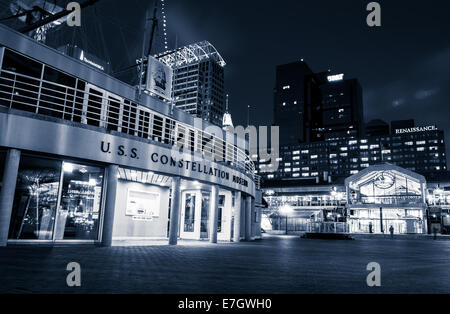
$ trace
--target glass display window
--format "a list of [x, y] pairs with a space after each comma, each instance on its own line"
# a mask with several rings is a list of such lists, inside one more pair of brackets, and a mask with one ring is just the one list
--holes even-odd
[[61, 162], [56, 160], [25, 156], [22, 156], [19, 166], [15, 195], [10, 226], [9, 235], [9, 239], [52, 240], [58, 200], [61, 170]]
[[57, 219], [55, 235], [55, 240], [97, 240], [99, 226], [101, 207], [104, 172], [103, 168], [72, 163], [68, 162], [63, 162], [63, 173], [62, 188], [61, 199]]

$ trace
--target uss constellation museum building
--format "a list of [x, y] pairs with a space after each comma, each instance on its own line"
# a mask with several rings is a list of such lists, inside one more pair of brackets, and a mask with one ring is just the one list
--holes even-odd
[[[136, 88], [117, 80], [91, 65], [63, 54], [0, 24], [0, 246], [16, 243], [98, 243], [105, 246], [156, 239], [168, 239], [170, 244], [176, 244], [178, 239], [208, 239], [212, 242], [250, 240], [260, 236], [260, 212], [255, 203], [254, 164], [241, 146], [224, 141], [219, 137], [205, 132], [206, 122], [200, 127], [195, 126], [193, 117], [147, 94], [137, 97]], [[188, 143], [180, 155], [173, 157], [173, 148], [181, 142]], [[223, 162], [205, 155], [204, 147], [211, 145], [212, 156], [226, 156]]]

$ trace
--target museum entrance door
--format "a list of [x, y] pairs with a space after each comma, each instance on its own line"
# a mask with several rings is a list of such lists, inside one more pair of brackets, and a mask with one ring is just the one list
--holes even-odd
[[180, 234], [180, 238], [191, 239], [205, 239], [209, 237], [209, 210], [210, 192], [206, 191], [194, 190], [192, 191], [184, 191], [182, 194], [182, 208], [181, 215]]

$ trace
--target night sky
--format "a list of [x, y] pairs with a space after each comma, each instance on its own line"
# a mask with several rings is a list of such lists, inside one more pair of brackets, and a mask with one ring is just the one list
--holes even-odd
[[[346, 78], [358, 78], [363, 88], [365, 120], [380, 118], [388, 122], [393, 119], [416, 119], [416, 125], [435, 124], [450, 137], [450, 103], [450, 2], [446, 0], [415, 1], [411, 0], [379, 1], [382, 9], [382, 27], [369, 28], [366, 23], [368, 0], [317, 0], [313, 1], [283, 0], [272, 1], [260, 0], [166, 0], [169, 47], [174, 49], [176, 37], [179, 46], [207, 39], [217, 48], [227, 63], [226, 72], [226, 87], [230, 97], [230, 108], [235, 124], [246, 124], [247, 117], [246, 106], [251, 105], [250, 123], [257, 125], [271, 125], [273, 121], [273, 92], [276, 65], [295, 61], [303, 58], [314, 71], [318, 72], [330, 69], [335, 73], [345, 73]], [[83, 14], [83, 26], [78, 30], [70, 29], [51, 33], [62, 43], [70, 38], [83, 39], [85, 45], [110, 59], [116, 71], [134, 63], [141, 50], [143, 21], [146, 7], [153, 7], [153, 0], [102, 0], [96, 7], [87, 9]], [[162, 47], [161, 28], [159, 28], [154, 54]], [[447, 146], [450, 152], [450, 141]]]

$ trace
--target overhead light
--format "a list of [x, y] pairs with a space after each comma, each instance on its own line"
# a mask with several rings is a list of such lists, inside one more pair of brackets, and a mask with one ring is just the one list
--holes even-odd
[[73, 164], [69, 163], [65, 163], [64, 161], [63, 165], [63, 168], [64, 172], [72, 173], [73, 171]]

